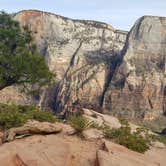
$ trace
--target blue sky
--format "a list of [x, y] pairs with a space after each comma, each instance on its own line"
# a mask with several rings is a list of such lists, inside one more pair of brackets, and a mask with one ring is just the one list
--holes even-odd
[[112, 25], [113, 26], [118, 29], [129, 30], [137, 19], [142, 16], [145, 15], [150, 15], [165, 16], [166, 18], [166, 0], [0, 0], [0, 10], [4, 10], [8, 12], [16, 12], [25, 9], [36, 9], [51, 12], [62, 15], [67, 17], [79, 19], [88, 19], [102, 21]]

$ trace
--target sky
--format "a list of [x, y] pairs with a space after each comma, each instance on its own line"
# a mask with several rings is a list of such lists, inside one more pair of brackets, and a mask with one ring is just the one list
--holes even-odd
[[50, 12], [71, 18], [78, 19], [93, 20], [105, 22], [109, 24], [118, 29], [126, 30], [130, 30], [136, 20], [140, 17], [144, 15], [166, 16], [166, 0], [0, 0], [0, 10], [5, 10], [5, 11], [10, 13], [15, 12], [26, 9], [35, 9]]

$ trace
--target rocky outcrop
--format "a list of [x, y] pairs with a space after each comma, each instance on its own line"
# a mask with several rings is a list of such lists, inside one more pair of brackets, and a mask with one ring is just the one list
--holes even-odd
[[11, 87], [7, 87], [0, 91], [0, 103], [13, 104], [13, 103], [15, 104], [22, 105], [31, 104], [35, 104], [39, 102], [34, 98], [31, 96], [21, 92], [22, 88], [17, 86], [9, 86]]
[[[154, 148], [144, 154], [139, 154], [141, 153], [134, 152], [120, 145], [104, 140], [103, 145], [104, 148], [97, 151], [96, 156], [96, 164], [95, 166], [134, 166], [138, 166], [142, 165], [147, 166], [155, 166], [159, 165], [164, 166], [165, 157], [163, 156], [165, 149], [160, 150], [156, 148], [156, 149]], [[160, 154], [160, 155], [155, 153], [155, 150], [159, 152]]]
[[122, 62], [117, 69], [111, 82], [109, 89], [106, 94], [105, 97], [104, 105], [106, 109], [111, 111], [113, 114], [125, 117], [135, 118], [143, 118], [147, 120], [151, 120], [160, 115], [166, 112], [165, 109], [166, 102], [165, 98], [166, 92], [166, 87], [165, 76], [166, 70], [165, 66], [166, 62], [166, 18], [149, 16], [144, 16], [137, 21], [129, 33], [124, 49], [122, 53], [123, 58]]
[[142, 165], [147, 166], [165, 166], [166, 158], [165, 159], [166, 148], [161, 148], [153, 147], [144, 154], [137, 153], [130, 150], [120, 145], [114, 143], [110, 141], [103, 139], [98, 140], [94, 139], [89, 141], [83, 140], [75, 136], [68, 136], [62, 133], [58, 134], [55, 134], [43, 136], [39, 135], [36, 135], [21, 139], [1, 145], [0, 148], [0, 165], [3, 166], [55, 166], [108, 166], [138, 166]]
[[13, 141], [16, 137], [17, 136], [21, 137], [21, 138], [25, 136], [37, 134], [42, 134], [44, 135], [49, 134], [53, 134], [61, 132], [62, 128], [58, 125], [47, 122], [30, 121], [25, 124], [25, 125], [21, 127], [13, 128], [10, 129], [5, 132], [3, 140], [4, 142], [8, 142]]
[[[55, 94], [51, 96], [53, 96], [57, 107], [62, 109], [71, 107], [75, 104], [80, 104], [88, 107], [88, 106], [92, 105], [98, 107], [102, 106], [104, 96], [106, 91], [107, 85], [114, 72], [118, 58], [119, 58], [120, 52], [124, 45], [126, 37], [126, 32], [116, 30], [112, 27], [104, 23], [92, 21], [88, 21], [74, 20], [48, 13], [39, 11], [23, 11], [15, 15], [14, 19], [18, 20], [22, 25], [28, 25], [33, 34], [34, 40], [38, 47], [39, 52], [45, 56], [46, 60], [51, 71], [56, 72], [56, 77], [59, 83], [58, 88], [54, 91], [50, 91]], [[47, 94], [40, 103], [46, 106], [45, 101], [52, 95], [48, 94]]]

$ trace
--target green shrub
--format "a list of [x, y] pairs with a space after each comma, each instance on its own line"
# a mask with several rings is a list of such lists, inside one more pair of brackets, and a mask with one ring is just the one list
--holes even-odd
[[85, 118], [81, 116], [71, 116], [69, 119], [69, 124], [75, 129], [77, 133], [82, 133], [82, 131], [86, 129], [87, 127], [88, 129], [89, 124], [88, 120]]
[[45, 121], [50, 122], [55, 122], [55, 118], [52, 112], [45, 112], [38, 109], [33, 106], [18, 106], [14, 105], [0, 104], [0, 125], [1, 129], [5, 130], [13, 127], [17, 127], [21, 126], [26, 123], [29, 119], [33, 119], [41, 122]]
[[115, 139], [115, 140], [118, 144], [119, 142], [120, 137], [124, 137], [130, 135], [130, 128], [128, 127], [122, 127], [118, 129], [112, 128], [112, 129], [108, 127], [106, 127], [103, 132], [104, 133], [104, 137], [110, 139]]
[[35, 111], [33, 111], [33, 115], [32, 119], [34, 119], [41, 122], [46, 122], [44, 121], [48, 122], [52, 122], [51, 123], [55, 122], [55, 118], [52, 112], [46, 112], [39, 110]]
[[122, 125], [128, 126], [129, 125], [128, 120], [123, 118], [119, 118], [119, 121], [121, 124]]
[[105, 138], [111, 139], [112, 140], [119, 144], [124, 146], [134, 151], [141, 152], [139, 153], [144, 153], [145, 151], [149, 149], [149, 145], [147, 141], [142, 137], [141, 136], [134, 133], [132, 135], [130, 127], [126, 126], [124, 127], [122, 127], [118, 129], [112, 129], [108, 128], [108, 127], [104, 129], [104, 134]]
[[119, 144], [125, 146], [130, 149], [134, 151], [136, 151], [142, 153], [143, 153], [149, 149], [149, 146], [145, 139], [142, 137], [137, 136], [133, 134], [130, 134], [130, 135], [122, 137], [119, 138]]
[[97, 123], [93, 121], [92, 120], [89, 124], [90, 129], [91, 128], [95, 128], [99, 130], [103, 130], [105, 126], [104, 125], [100, 125]]
[[9, 105], [1, 105], [0, 110], [0, 125], [3, 130], [9, 129], [9, 128], [13, 127], [17, 127], [21, 126], [25, 123], [27, 122], [27, 118], [25, 114], [22, 114], [19, 110], [17, 106], [13, 105], [7, 106]]

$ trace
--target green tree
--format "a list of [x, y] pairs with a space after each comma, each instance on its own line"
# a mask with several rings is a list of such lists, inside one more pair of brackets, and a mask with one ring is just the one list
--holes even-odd
[[21, 28], [18, 22], [13, 20], [10, 15], [4, 12], [0, 12], [0, 90], [1, 90], [6, 87], [17, 84], [24, 85], [24, 87], [30, 87], [30, 85], [37, 88], [41, 87], [51, 82], [53, 76], [50, 72], [45, 62], [44, 57], [36, 53], [36, 48], [32, 41], [31, 33], [28, 29], [28, 27], [25, 27]]

